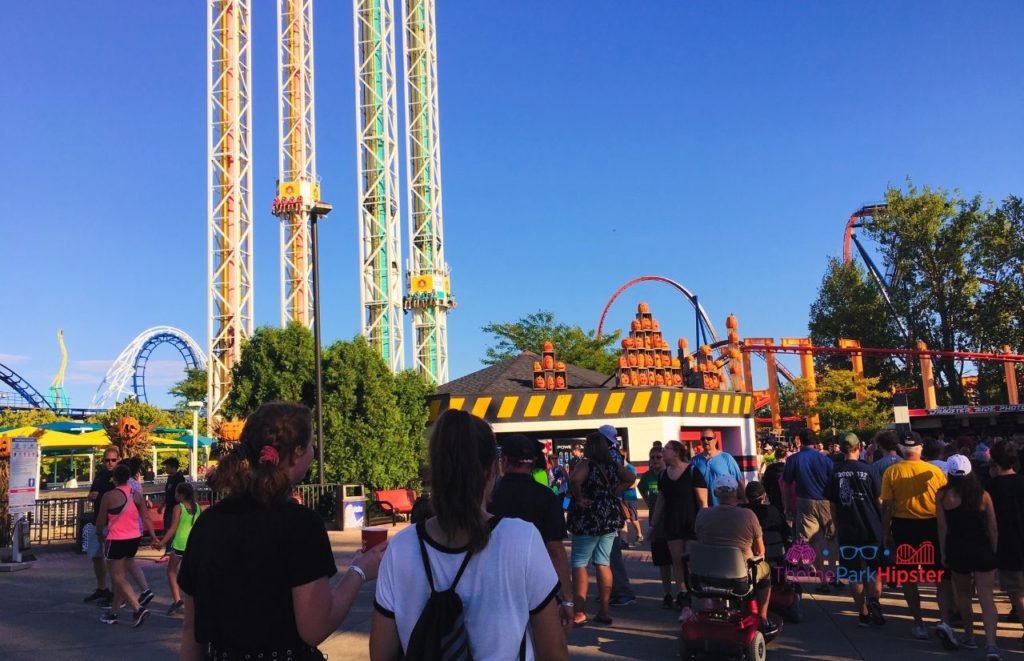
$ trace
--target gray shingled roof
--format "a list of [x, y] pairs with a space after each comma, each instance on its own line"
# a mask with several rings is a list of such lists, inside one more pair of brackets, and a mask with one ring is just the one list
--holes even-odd
[[[466, 395], [485, 394], [512, 394], [533, 392], [533, 363], [540, 360], [540, 356], [528, 351], [496, 365], [490, 366], [437, 387], [437, 394], [462, 394]], [[584, 389], [611, 388], [615, 385], [615, 377], [588, 369], [568, 364], [566, 366], [568, 389]]]

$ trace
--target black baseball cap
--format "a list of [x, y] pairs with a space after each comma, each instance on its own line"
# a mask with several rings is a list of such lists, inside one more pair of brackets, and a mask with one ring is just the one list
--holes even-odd
[[911, 431], [901, 435], [900, 440], [900, 445], [907, 447], [914, 447], [921, 446], [923, 443], [922, 438], [918, 432]]
[[539, 442], [522, 434], [513, 434], [503, 440], [501, 444], [501, 449], [502, 455], [514, 461], [534, 461], [541, 453], [541, 446]]
[[180, 464], [179, 460], [174, 456], [166, 458], [162, 463], [163, 466], [172, 466], [175, 468], [179, 468]]
[[745, 495], [748, 500], [756, 500], [763, 496], [766, 492], [764, 485], [758, 481], [750, 481], [745, 488]]

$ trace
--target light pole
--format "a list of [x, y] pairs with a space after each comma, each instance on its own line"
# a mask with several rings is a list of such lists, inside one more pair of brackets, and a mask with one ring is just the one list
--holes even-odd
[[316, 200], [310, 208], [312, 263], [313, 297], [313, 316], [315, 375], [316, 429], [318, 476], [320, 485], [325, 484], [322, 402], [322, 368], [319, 282], [318, 237], [318, 221], [320, 217], [328, 215], [332, 209], [332, 204]]
[[193, 409], [193, 424], [190, 463], [190, 478], [193, 482], [197, 481], [198, 428], [198, 424], [199, 410], [204, 407], [204, 402], [200, 401], [188, 401], [187, 406]]

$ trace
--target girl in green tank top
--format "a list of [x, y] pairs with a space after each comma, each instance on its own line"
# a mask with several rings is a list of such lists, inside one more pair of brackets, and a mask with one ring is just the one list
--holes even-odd
[[167, 577], [173, 602], [167, 612], [168, 616], [183, 610], [184, 605], [180, 592], [177, 579], [178, 570], [185, 552], [189, 535], [196, 520], [200, 516], [201, 509], [195, 501], [194, 490], [189, 482], [184, 482], [175, 487], [175, 500], [177, 504], [174, 508], [171, 524], [165, 532], [159, 546], [164, 548], [169, 542], [173, 552], [168, 556]]

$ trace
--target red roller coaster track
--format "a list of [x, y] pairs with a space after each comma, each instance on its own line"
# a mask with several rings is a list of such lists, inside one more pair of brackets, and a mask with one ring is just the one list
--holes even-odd
[[706, 312], [699, 303], [696, 296], [680, 283], [666, 277], [649, 275], [636, 278], [621, 286], [610, 298], [602, 311], [595, 335], [600, 338], [603, 331], [603, 325], [607, 315], [613, 303], [624, 291], [637, 284], [644, 282], [660, 282], [669, 285], [684, 295], [694, 307], [708, 329], [714, 343], [720, 341], [717, 333]]

